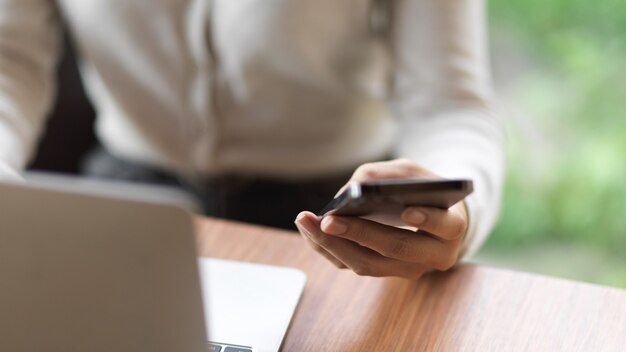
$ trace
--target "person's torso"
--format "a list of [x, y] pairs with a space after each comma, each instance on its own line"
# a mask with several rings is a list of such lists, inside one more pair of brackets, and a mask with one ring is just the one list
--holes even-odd
[[149, 0], [144, 1], [102, 0], [57, 0], [76, 40], [83, 60], [82, 70], [88, 90], [98, 112], [98, 133], [105, 144], [115, 152], [129, 158], [173, 168], [185, 173], [205, 173], [242, 172], [284, 177], [299, 177], [339, 170], [387, 153], [392, 137], [392, 125], [386, 111], [384, 102], [389, 74], [385, 46], [373, 33], [370, 24], [371, 5], [369, 0], [205, 0]]

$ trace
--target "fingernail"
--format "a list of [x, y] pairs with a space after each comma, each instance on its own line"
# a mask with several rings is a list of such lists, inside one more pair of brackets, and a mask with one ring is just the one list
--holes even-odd
[[333, 235], [339, 235], [343, 234], [347, 231], [348, 227], [347, 223], [335, 217], [329, 216], [323, 219], [321, 225], [322, 230], [326, 233]]
[[295, 223], [299, 230], [303, 232], [304, 232], [304, 234], [310, 237], [314, 236], [314, 232], [312, 228], [312, 224], [304, 218], [306, 218], [306, 214], [302, 213], [297, 216]]
[[414, 209], [408, 209], [405, 213], [405, 221], [411, 224], [416, 225], [423, 224], [426, 220], [426, 215], [421, 211]]
[[302, 212], [298, 214], [294, 222], [297, 225], [299, 225], [305, 217], [306, 216], [304, 212]]

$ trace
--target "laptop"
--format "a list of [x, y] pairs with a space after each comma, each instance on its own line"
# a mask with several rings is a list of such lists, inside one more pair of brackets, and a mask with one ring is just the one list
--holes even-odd
[[120, 196], [120, 192], [105, 192], [101, 186], [94, 192], [85, 191], [85, 187], [71, 187], [72, 182], [48, 183], [43, 182], [25, 183], [0, 182], [0, 351], [64, 351], [157, 351], [217, 351], [221, 352], [278, 351], [299, 301], [306, 279], [301, 271], [289, 268], [197, 257], [191, 214], [179, 206], [133, 196]]

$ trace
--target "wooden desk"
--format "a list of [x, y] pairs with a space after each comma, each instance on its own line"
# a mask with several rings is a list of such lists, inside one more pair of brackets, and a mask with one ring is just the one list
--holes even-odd
[[291, 266], [307, 272], [308, 281], [300, 304], [283, 345], [283, 351], [439, 351], [626, 351], [626, 291], [593, 285], [475, 265], [464, 265], [450, 273], [429, 275], [418, 281], [389, 278], [381, 279], [360, 277], [348, 271], [336, 269], [304, 244], [299, 236], [283, 231], [208, 219], [197, 219], [199, 254], [219, 258]]

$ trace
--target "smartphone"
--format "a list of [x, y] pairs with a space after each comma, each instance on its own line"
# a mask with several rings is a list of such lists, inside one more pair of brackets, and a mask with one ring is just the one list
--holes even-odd
[[391, 179], [359, 183], [353, 183], [328, 204], [325, 208], [318, 213], [319, 216], [327, 215], [354, 216], [383, 215], [400, 214], [407, 206], [425, 206], [446, 209], [462, 200], [473, 192], [473, 181], [464, 179], [456, 180], [408, 179]]

